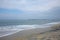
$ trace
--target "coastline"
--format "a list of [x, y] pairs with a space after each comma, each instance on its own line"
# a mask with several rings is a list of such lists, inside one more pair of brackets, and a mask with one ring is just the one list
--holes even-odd
[[[25, 30], [19, 31], [13, 34], [6, 36], [0, 37], [0, 40], [15, 40], [17, 38], [25, 38], [26, 36], [30, 36], [30, 35], [42, 33], [48, 31], [52, 30], [51, 29], [50, 27], [46, 28], [37, 28]], [[58, 22], [57, 24], [59, 24]], [[53, 25], [55, 25], [54, 23]], [[47, 25], [48, 25], [48, 24], [47, 23]], [[51, 25], [50, 24], [50, 26], [51, 26]]]
[[[24, 30], [11, 35], [0, 37], [0, 40], [12, 40], [16, 38], [23, 38], [31, 35], [36, 34], [43, 32], [48, 31], [47, 29], [42, 29], [38, 28], [36, 29]], [[42, 32], [42, 30], [43, 30], [43, 31]]]

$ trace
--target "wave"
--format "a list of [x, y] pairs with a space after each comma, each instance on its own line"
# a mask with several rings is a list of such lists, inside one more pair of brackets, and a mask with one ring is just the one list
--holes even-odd
[[52, 26], [54, 24], [60, 23], [60, 22], [52, 22], [54, 23], [49, 23], [41, 25], [16, 25], [4, 26], [0, 27], [0, 31], [4, 30], [8, 30], [6, 31], [11, 30], [22, 30], [35, 28], [44, 28]]
[[18, 25], [8, 26], [0, 27], [0, 37], [1, 37], [12, 34], [16, 33], [23, 30], [36, 28], [43, 28], [50, 27], [55, 24], [59, 24], [60, 22], [52, 22], [54, 23], [50, 23], [41, 25]]
[[29, 29], [36, 28], [35, 25], [14, 25], [12, 26], [4, 26], [0, 27], [0, 37], [6, 36], [9, 35], [16, 33], [20, 31]]
[[10, 26], [4, 26], [0, 27], [0, 31], [3, 30], [18, 30], [25, 29], [29, 29], [36, 28], [37, 25], [14, 25]]

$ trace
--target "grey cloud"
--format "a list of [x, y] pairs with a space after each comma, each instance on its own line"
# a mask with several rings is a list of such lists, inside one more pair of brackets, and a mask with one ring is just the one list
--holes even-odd
[[58, 18], [56, 19], [60, 18], [60, 7], [56, 7], [54, 8], [53, 8], [47, 11], [43, 12], [37, 11], [39, 12], [27, 12], [20, 14], [7, 14], [9, 13], [2, 14], [1, 12], [0, 17], [0, 19], [53, 19]]

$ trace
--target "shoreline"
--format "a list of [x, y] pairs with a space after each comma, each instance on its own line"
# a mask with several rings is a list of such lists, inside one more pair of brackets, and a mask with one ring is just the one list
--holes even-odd
[[[0, 37], [0, 40], [14, 40], [15, 38], [22, 38], [22, 37], [24, 38], [25, 37], [30, 35], [37, 34], [48, 31], [52, 29], [50, 27], [47, 27], [47, 28], [34, 28], [34, 29], [22, 30], [22, 31], [19, 31], [13, 34], [15, 34], [7, 35], [7, 36]], [[52, 24], [52, 25], [56, 25], [56, 24]], [[58, 25], [59, 23], [57, 23]], [[47, 26], [48, 24], [46, 25]], [[50, 25], [50, 26], [52, 26]], [[56, 22], [55, 22], [56, 23]]]

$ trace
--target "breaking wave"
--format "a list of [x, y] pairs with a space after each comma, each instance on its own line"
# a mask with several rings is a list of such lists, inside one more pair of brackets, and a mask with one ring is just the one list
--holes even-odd
[[8, 35], [13, 34], [20, 31], [28, 29], [38, 28], [42, 28], [51, 27], [52, 25], [59, 24], [60, 22], [53, 22], [55, 23], [51, 23], [40, 25], [16, 25], [4, 26], [0, 27], [0, 37], [2, 37]]
[[16, 25], [4, 26], [0, 27], [0, 31], [5, 30], [22, 30], [35, 28], [43, 28], [53, 26], [51, 25], [56, 24], [60, 22], [52, 22], [54, 23], [50, 23], [41, 25]]

